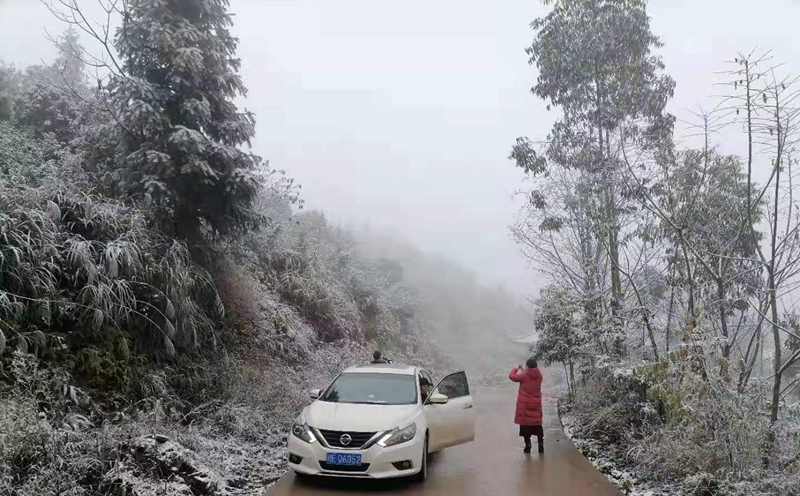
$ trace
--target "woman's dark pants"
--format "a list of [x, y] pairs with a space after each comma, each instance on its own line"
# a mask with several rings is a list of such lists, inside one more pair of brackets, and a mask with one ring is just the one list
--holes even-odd
[[540, 425], [521, 425], [519, 429], [519, 435], [523, 437], [525, 442], [525, 446], [526, 452], [529, 452], [531, 448], [531, 437], [536, 436], [538, 440], [538, 449], [541, 454], [544, 448], [543, 439], [544, 435], [543, 431], [543, 427]]

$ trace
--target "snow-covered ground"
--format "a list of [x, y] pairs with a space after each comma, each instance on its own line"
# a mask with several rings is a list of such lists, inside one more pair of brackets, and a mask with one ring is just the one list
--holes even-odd
[[274, 428], [257, 440], [244, 439], [233, 436], [217, 436], [211, 433], [193, 429], [170, 430], [170, 435], [152, 434], [135, 437], [118, 445], [118, 460], [104, 478], [106, 483], [119, 488], [129, 495], [147, 496], [152, 494], [179, 495], [260, 496], [286, 472], [286, 432], [280, 428]]
[[676, 484], [661, 484], [655, 485], [637, 477], [636, 473], [621, 461], [616, 459], [599, 443], [589, 439], [585, 439], [577, 435], [577, 420], [564, 405], [564, 399], [558, 401], [559, 415], [563, 431], [568, 436], [579, 451], [603, 474], [624, 493], [630, 496], [677, 496], [687, 494]]

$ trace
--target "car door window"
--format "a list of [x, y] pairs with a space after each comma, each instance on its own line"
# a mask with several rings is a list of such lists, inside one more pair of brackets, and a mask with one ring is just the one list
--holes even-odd
[[427, 400], [434, 386], [434, 385], [429, 375], [423, 371], [420, 371], [418, 381], [419, 379], [421, 402], [424, 404]]
[[434, 392], [445, 395], [450, 399], [461, 398], [461, 397], [470, 396], [469, 387], [466, 375], [464, 372], [458, 372], [449, 375], [441, 380]]
[[429, 387], [428, 395], [430, 393], [436, 384], [434, 381], [433, 376], [427, 371], [422, 369], [421, 374], [430, 386]]

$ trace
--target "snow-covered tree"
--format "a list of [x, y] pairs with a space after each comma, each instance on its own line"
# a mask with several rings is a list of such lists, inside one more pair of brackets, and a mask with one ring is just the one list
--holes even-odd
[[85, 98], [89, 97], [89, 90], [83, 62], [79, 55], [83, 49], [76, 29], [71, 26], [63, 34], [54, 40], [59, 52], [57, 57], [50, 65], [36, 65], [28, 67], [21, 77], [19, 94], [14, 103], [14, 119], [16, 123], [38, 137], [49, 134], [62, 143], [68, 143], [79, 134], [78, 120], [89, 110]]
[[536, 303], [534, 324], [538, 334], [538, 340], [533, 349], [535, 355], [547, 365], [554, 363], [561, 363], [570, 370], [567, 375], [570, 391], [574, 391], [574, 365], [579, 360], [582, 347], [586, 344], [581, 326], [579, 299], [576, 293], [563, 285], [553, 284], [543, 289]]
[[623, 219], [629, 209], [619, 185], [620, 145], [626, 140], [635, 139], [653, 149], [661, 150], [669, 147], [673, 119], [665, 111], [665, 106], [672, 94], [675, 82], [663, 73], [664, 65], [660, 57], [651, 51], [662, 43], [651, 31], [645, 2], [641, 0], [557, 0], [549, 14], [531, 23], [536, 35], [527, 51], [530, 56], [529, 63], [538, 67], [538, 76], [531, 92], [562, 111], [562, 116], [554, 125], [547, 139], [547, 149], [544, 155], [537, 153], [532, 141], [519, 137], [510, 157], [531, 176], [547, 175], [553, 167], [584, 170], [598, 204], [591, 212], [598, 241], [605, 245], [610, 277], [611, 313], [619, 316], [624, 296], [621, 276], [622, 250], [624, 242]]
[[149, 196], [160, 209], [164, 230], [185, 239], [195, 238], [205, 227], [215, 233], [225, 233], [251, 225], [257, 220], [251, 207], [259, 188], [254, 170], [261, 161], [259, 157], [241, 149], [255, 135], [255, 120], [252, 113], [238, 109], [233, 99], [247, 92], [239, 73], [240, 62], [235, 55], [238, 42], [229, 31], [232, 22], [227, 0], [134, 0], [128, 3], [114, 43], [120, 59], [109, 66], [113, 73], [107, 88], [111, 110], [123, 131], [118, 160], [120, 167], [114, 179], [122, 191], [137, 198]]

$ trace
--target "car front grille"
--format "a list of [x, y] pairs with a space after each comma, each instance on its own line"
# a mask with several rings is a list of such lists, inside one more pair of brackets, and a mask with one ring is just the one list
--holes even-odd
[[[331, 447], [351, 449], [358, 449], [365, 445], [377, 432], [361, 432], [339, 431], [325, 430], [319, 429], [327, 444]], [[351, 439], [351, 440], [348, 444], [342, 443], [342, 437], [347, 434]]]
[[369, 463], [363, 463], [358, 466], [334, 465], [328, 463], [323, 461], [319, 462], [321, 468], [326, 471], [349, 472], [365, 472], [369, 469], [370, 465]]

